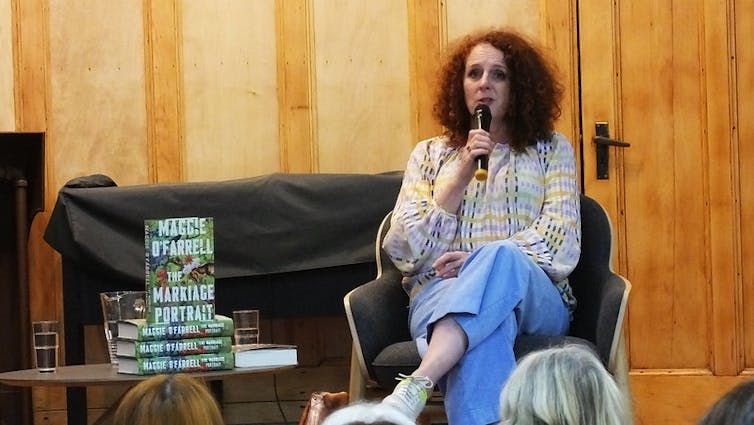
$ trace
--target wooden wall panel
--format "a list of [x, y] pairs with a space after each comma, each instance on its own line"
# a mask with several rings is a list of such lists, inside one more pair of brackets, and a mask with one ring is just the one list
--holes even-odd
[[367, 173], [404, 168], [409, 153], [415, 141], [411, 140], [409, 116], [409, 82], [407, 6], [405, 0], [394, 0], [374, 2], [358, 2], [341, 0], [314, 4], [314, 47], [316, 66], [317, 138], [319, 142], [319, 172], [346, 172]]
[[486, 0], [480, 1], [458, 0], [449, 0], [446, 2], [447, 40], [451, 41], [472, 31], [494, 27], [510, 27], [533, 39], [539, 39], [543, 18], [540, 14], [540, 6], [545, 1], [537, 0]]
[[410, 85], [411, 123], [411, 140], [416, 141], [423, 140], [442, 133], [442, 128], [434, 119], [432, 115], [436, 82], [442, 49], [445, 43], [443, 33], [443, 25], [444, 19], [441, 6], [439, 1], [435, 2], [416, 0], [409, 0], [408, 5]]
[[595, 153], [594, 143], [590, 143], [595, 135], [595, 121], [608, 122], [611, 137], [623, 139], [619, 105], [621, 97], [619, 46], [615, 41], [618, 31], [614, 22], [617, 7], [605, 7], [602, 2], [581, 1], [579, 9], [579, 39], [588, 41], [588, 48], [581, 47], [579, 51], [580, 69], [579, 78], [587, 83], [580, 85], [578, 93], [583, 101], [580, 106], [580, 112], [584, 119], [582, 131], [583, 138], [582, 149], [582, 175], [585, 193], [599, 201], [612, 219], [614, 238], [614, 268], [621, 273], [627, 276], [627, 268], [621, 245], [625, 245], [625, 231], [623, 220], [619, 220], [624, 203], [620, 188], [622, 176], [618, 165], [623, 161], [615, 155], [621, 150], [614, 148], [609, 150], [611, 158], [609, 170], [610, 179], [597, 180]]
[[734, 96], [735, 107], [733, 111], [737, 119], [733, 123], [733, 128], [737, 130], [737, 142], [733, 147], [737, 152], [738, 185], [740, 192], [740, 262], [743, 287], [740, 300], [744, 312], [742, 324], [745, 348], [745, 359], [744, 366], [749, 369], [754, 368], [754, 261], [750, 261], [754, 256], [754, 184], [754, 143], [754, 102], [750, 99], [754, 89], [754, 48], [750, 42], [754, 37], [754, 2], [745, 0], [734, 1], [736, 17], [735, 57], [737, 90]]
[[185, 133], [186, 181], [217, 180], [254, 176], [279, 171], [278, 123], [276, 35], [275, 30], [275, 4], [274, 0], [244, 1], [231, 1], [183, 2], [181, 8], [183, 36], [182, 45], [183, 92]]
[[540, 5], [540, 34], [539, 39], [546, 52], [553, 60], [557, 68], [558, 75], [564, 90], [561, 106], [561, 116], [555, 124], [556, 130], [562, 133], [570, 140], [576, 151], [577, 161], [577, 168], [581, 169], [581, 153], [579, 137], [581, 133], [580, 120], [579, 54], [577, 44], [576, 20], [577, 10], [576, 0], [565, 1], [561, 0], [541, 0]]
[[711, 405], [734, 386], [750, 380], [751, 376], [726, 377], [681, 375], [666, 373], [666, 374], [650, 376], [633, 375], [631, 382], [633, 394], [641, 395], [641, 400], [635, 404], [635, 425], [695, 425]]
[[145, 60], [146, 88], [147, 133], [149, 174], [149, 182], [183, 182], [184, 151], [183, 140], [183, 121], [181, 91], [181, 76], [179, 40], [181, 28], [178, 0], [145, 0], [144, 5]]
[[52, 160], [55, 165], [53, 172], [53, 188], [58, 188], [71, 178], [94, 173], [110, 175], [119, 185], [146, 183], [148, 179], [145, 102], [143, 15], [141, 4], [129, 0], [109, 1], [88, 0], [76, 2], [49, 2], [50, 36], [50, 69], [53, 75], [50, 81], [51, 99], [49, 126]]
[[[744, 327], [742, 321], [743, 305], [740, 268], [741, 260], [739, 247], [741, 231], [738, 217], [740, 213], [739, 189], [736, 183], [737, 169], [735, 127], [735, 104], [737, 79], [732, 59], [735, 55], [735, 25], [733, 18], [732, 2], [705, 2], [701, 8], [702, 22], [703, 46], [698, 65], [703, 68], [703, 79], [705, 114], [699, 124], [704, 141], [703, 160], [699, 167], [706, 181], [704, 193], [707, 213], [707, 239], [702, 247], [708, 254], [707, 294], [706, 299], [711, 314], [708, 318], [710, 332], [709, 342], [712, 346], [709, 362], [714, 375], [736, 375], [743, 370], [743, 337]], [[678, 126], [689, 124], [679, 121]]]
[[318, 172], [318, 141], [315, 129], [315, 105], [312, 101], [314, 80], [312, 58], [313, 52], [311, 47], [314, 34], [312, 22], [312, 3], [308, 0], [293, 2], [277, 0], [276, 7], [277, 56], [278, 60], [277, 75], [280, 122], [279, 133], [281, 171], [296, 173]]
[[0, 0], [0, 131], [13, 131], [15, 127], [14, 73], [13, 40], [13, 31], [12, 27], [13, 19], [12, 9], [10, 0]]
[[48, 13], [47, 0], [11, 0], [13, 18], [14, 38], [14, 79], [16, 123], [16, 131], [35, 132], [49, 131], [47, 123], [49, 109], [48, 104], [48, 81], [47, 62], [49, 49], [48, 34]]
[[[704, 132], [701, 126], [705, 119], [703, 96], [700, 37], [700, 12], [693, 1], [672, 7], [670, 0], [651, 2], [650, 10], [620, 3], [621, 56], [623, 121], [624, 137], [633, 144], [624, 154], [626, 167], [634, 174], [626, 176], [626, 220], [628, 252], [628, 278], [635, 283], [632, 293], [629, 328], [631, 341], [652, 341], [631, 344], [630, 355], [632, 368], [708, 368], [710, 344], [707, 322], [699, 317], [709, 317], [707, 290], [709, 272], [706, 234], [707, 228], [703, 169]], [[644, 37], [631, 37], [639, 32]]]

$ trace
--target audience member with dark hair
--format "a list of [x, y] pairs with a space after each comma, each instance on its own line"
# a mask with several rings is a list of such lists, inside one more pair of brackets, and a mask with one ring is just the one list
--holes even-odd
[[729, 391], [712, 406], [697, 425], [750, 425], [754, 424], [754, 380], [752, 380], [738, 385]]
[[393, 407], [384, 404], [365, 402], [358, 402], [337, 410], [330, 414], [321, 425], [415, 425], [415, 423]]
[[128, 391], [121, 401], [113, 416], [113, 425], [224, 425], [220, 409], [213, 396], [202, 381], [180, 374], [156, 376], [143, 381]]
[[613, 378], [607, 371], [595, 353], [586, 348], [576, 345], [560, 346], [530, 353], [522, 359], [507, 382], [500, 396], [500, 412], [503, 425], [628, 425], [633, 423], [628, 403]]

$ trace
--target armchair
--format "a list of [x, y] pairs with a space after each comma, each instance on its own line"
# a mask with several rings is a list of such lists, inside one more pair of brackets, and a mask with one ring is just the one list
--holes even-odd
[[[629, 400], [628, 369], [622, 329], [631, 285], [626, 279], [612, 271], [612, 231], [609, 218], [603, 208], [591, 198], [581, 194], [580, 201], [581, 209], [582, 247], [580, 260], [568, 279], [579, 303], [567, 336], [540, 335], [521, 335], [516, 339], [514, 350], [517, 359], [534, 350], [570, 343], [583, 344], [592, 348], [599, 356]], [[343, 299], [353, 342], [349, 390], [352, 400], [363, 398], [367, 381], [389, 392], [397, 382], [394, 378], [400, 373], [410, 374], [421, 361], [415, 344], [411, 339], [408, 328], [408, 298], [401, 285], [402, 276], [381, 248], [382, 241], [390, 225], [391, 212], [387, 214], [378, 231], [376, 242], [377, 277], [349, 292]]]

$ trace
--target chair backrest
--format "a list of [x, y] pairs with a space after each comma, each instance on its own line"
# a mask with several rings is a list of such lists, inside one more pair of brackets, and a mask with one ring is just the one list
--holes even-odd
[[612, 230], [608, 215], [596, 201], [583, 194], [580, 196], [582, 237], [580, 258], [576, 267], [568, 278], [578, 303], [570, 329], [569, 335], [582, 338], [594, 343], [600, 356], [605, 364], [609, 366], [614, 360], [618, 347], [630, 286], [627, 281], [612, 271]]
[[377, 261], [377, 277], [379, 278], [384, 271], [396, 269], [388, 254], [382, 249], [382, 243], [391, 225], [392, 211], [389, 211], [383, 219], [378, 230], [375, 247], [375, 257]]

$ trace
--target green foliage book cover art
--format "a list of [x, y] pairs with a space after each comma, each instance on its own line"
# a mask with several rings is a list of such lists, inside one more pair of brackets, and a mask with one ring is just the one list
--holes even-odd
[[147, 301], [147, 323], [180, 323], [190, 321], [214, 320], [215, 312], [214, 239], [214, 221], [212, 217], [185, 217], [183, 218], [149, 219], [144, 221], [146, 254], [145, 263]]

